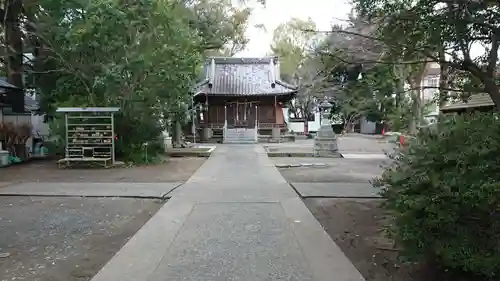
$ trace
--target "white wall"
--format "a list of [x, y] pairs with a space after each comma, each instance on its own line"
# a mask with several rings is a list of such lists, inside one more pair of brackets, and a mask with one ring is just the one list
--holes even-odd
[[367, 121], [366, 118], [361, 118], [360, 123], [360, 133], [365, 134], [374, 134], [376, 131], [376, 123], [374, 122]]
[[[304, 133], [305, 128], [304, 127], [304, 123], [302, 122], [291, 122], [289, 121], [288, 108], [284, 108], [282, 109], [283, 111], [284, 119], [288, 126], [288, 130], [297, 133]], [[317, 132], [319, 129], [321, 125], [320, 124], [320, 117], [321, 119], [320, 113], [315, 113], [315, 120], [313, 121], [309, 121], [308, 124], [308, 131], [311, 132]]]
[[48, 137], [49, 137], [49, 125], [50, 124], [42, 122], [44, 121], [44, 116], [42, 115], [38, 115], [32, 114], [31, 117], [31, 123], [33, 127], [33, 133], [35, 136]]

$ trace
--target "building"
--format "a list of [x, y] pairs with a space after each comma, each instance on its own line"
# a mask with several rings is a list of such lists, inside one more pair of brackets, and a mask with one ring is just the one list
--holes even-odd
[[437, 101], [437, 94], [439, 93], [440, 69], [440, 64], [433, 62], [427, 66], [421, 81], [421, 98], [424, 103], [429, 103]]
[[287, 129], [282, 108], [294, 97], [298, 89], [294, 86], [280, 80], [279, 62], [277, 57], [248, 58], [213, 57], [206, 60], [204, 71], [205, 79], [195, 86], [193, 100], [199, 111], [196, 126], [197, 132], [201, 134], [201, 139], [205, 141], [215, 140], [219, 135], [225, 143], [235, 142], [258, 142], [258, 135], [270, 135], [276, 140]]
[[491, 111], [495, 109], [495, 105], [489, 94], [485, 93], [480, 93], [476, 94], [472, 94], [466, 99], [449, 104], [441, 108], [441, 112], [446, 113], [461, 113], [475, 111]]
[[24, 112], [24, 94], [23, 90], [7, 82], [5, 77], [0, 77], [0, 109], [7, 108], [13, 109], [11, 111], [18, 112]]

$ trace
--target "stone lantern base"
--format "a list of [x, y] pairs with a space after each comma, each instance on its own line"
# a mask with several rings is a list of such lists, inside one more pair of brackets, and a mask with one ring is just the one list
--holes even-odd
[[314, 157], [325, 157], [334, 158], [341, 157], [340, 153], [338, 152], [337, 139], [335, 134], [333, 130], [329, 124], [326, 126], [322, 125], [316, 136], [314, 140]]
[[314, 140], [314, 157], [327, 157], [332, 158], [341, 157], [340, 153], [338, 152], [337, 139], [330, 122], [329, 118], [330, 114], [331, 104], [326, 101], [319, 105], [319, 108], [322, 109], [322, 119], [321, 126]]

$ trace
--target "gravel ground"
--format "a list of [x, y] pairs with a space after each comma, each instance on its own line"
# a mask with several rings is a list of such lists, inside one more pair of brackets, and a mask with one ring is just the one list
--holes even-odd
[[165, 164], [149, 165], [127, 168], [127, 167], [120, 168], [100, 169], [64, 169], [58, 168], [55, 161], [41, 160], [34, 160], [28, 163], [17, 164], [6, 168], [0, 168], [0, 187], [2, 187], [2, 182], [97, 182], [173, 182], [186, 181], [206, 160], [207, 158], [193, 157], [191, 158], [169, 158]]
[[0, 197], [0, 281], [20, 280], [41, 281], [81, 281], [90, 280], [100, 269], [157, 210], [162, 206], [162, 202], [155, 200], [121, 199], [100, 199], [29, 197]]

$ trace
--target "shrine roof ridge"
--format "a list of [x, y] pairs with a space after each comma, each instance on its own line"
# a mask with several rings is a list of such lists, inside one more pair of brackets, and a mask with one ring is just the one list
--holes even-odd
[[193, 91], [196, 96], [200, 94], [206, 95], [235, 96], [284, 95], [293, 95], [298, 92], [298, 87], [285, 82], [280, 79], [280, 74], [279, 61], [277, 56], [265, 56], [267, 57], [253, 58], [223, 57], [213, 57], [207, 58], [205, 65], [204, 72], [205, 79], [193, 87]]
[[213, 56], [215, 57], [209, 57], [205, 60], [205, 64], [211, 64], [212, 60], [217, 64], [269, 64], [272, 60], [274, 64], [278, 63], [278, 58], [277, 56], [255, 57], [219, 57]]

